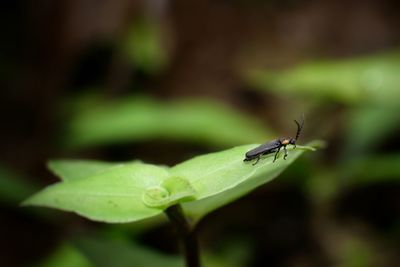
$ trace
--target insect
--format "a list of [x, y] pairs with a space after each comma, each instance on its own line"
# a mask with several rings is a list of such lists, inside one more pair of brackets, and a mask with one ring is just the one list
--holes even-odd
[[297, 132], [295, 138], [279, 138], [271, 141], [267, 143], [261, 145], [249, 151], [245, 154], [245, 158], [244, 161], [250, 161], [254, 159], [256, 159], [255, 163], [252, 165], [256, 165], [262, 156], [268, 154], [275, 153], [274, 159], [273, 161], [274, 163], [280, 150], [283, 146], [284, 152], [284, 159], [286, 160], [287, 155], [287, 151], [286, 146], [290, 144], [290, 145], [294, 145], [294, 148], [296, 148], [296, 142], [299, 136], [304, 124], [304, 115], [301, 122], [301, 125], [298, 121], [294, 120], [297, 126]]

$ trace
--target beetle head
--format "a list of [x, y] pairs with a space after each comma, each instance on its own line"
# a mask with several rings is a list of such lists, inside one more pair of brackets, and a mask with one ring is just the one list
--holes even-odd
[[290, 138], [289, 143], [289, 144], [294, 145], [295, 145], [297, 140], [295, 138]]

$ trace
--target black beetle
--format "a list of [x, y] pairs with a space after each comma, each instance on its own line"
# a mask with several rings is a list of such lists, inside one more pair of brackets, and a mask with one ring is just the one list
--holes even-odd
[[296, 148], [296, 142], [299, 136], [304, 124], [304, 116], [303, 116], [301, 124], [295, 120], [294, 121], [297, 125], [297, 130], [296, 137], [294, 138], [281, 138], [273, 140], [267, 143], [261, 145], [249, 151], [245, 154], [245, 158], [244, 161], [250, 161], [254, 159], [257, 159], [255, 163], [253, 163], [253, 165], [257, 164], [260, 159], [260, 157], [264, 155], [274, 153], [275, 151], [275, 155], [273, 161], [274, 163], [280, 150], [283, 146], [284, 152], [284, 158], [286, 161], [287, 153], [286, 146], [289, 144], [294, 145], [294, 148]]

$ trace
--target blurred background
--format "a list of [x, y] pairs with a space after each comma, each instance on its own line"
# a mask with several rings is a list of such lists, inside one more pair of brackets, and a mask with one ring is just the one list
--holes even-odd
[[192, 0], [142, 0], [18, 1], [0, 3], [1, 48], [0, 53], [1, 120], [0, 145], [0, 266], [73, 267], [118, 266], [182, 266], [174, 230], [164, 219], [121, 225], [107, 225], [88, 221], [73, 214], [37, 208], [20, 208], [19, 203], [34, 192], [58, 179], [45, 168], [48, 159], [77, 158], [117, 161], [140, 159], [148, 163], [172, 165], [197, 155], [249, 143], [261, 143], [277, 137], [295, 135], [294, 120], [305, 114], [306, 121], [299, 145], [318, 138], [327, 141], [327, 148], [303, 156], [277, 179], [243, 198], [208, 215], [198, 226], [205, 266], [270, 266], [397, 267], [400, 261], [400, 31], [399, 2], [394, 0], [337, 1], [289, 0]]

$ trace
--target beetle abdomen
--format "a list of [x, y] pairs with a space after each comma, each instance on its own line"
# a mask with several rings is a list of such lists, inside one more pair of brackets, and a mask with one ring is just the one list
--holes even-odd
[[277, 139], [261, 145], [249, 151], [245, 154], [246, 158], [252, 158], [265, 154], [271, 153], [275, 151], [279, 147], [281, 143], [280, 143], [279, 139]]

